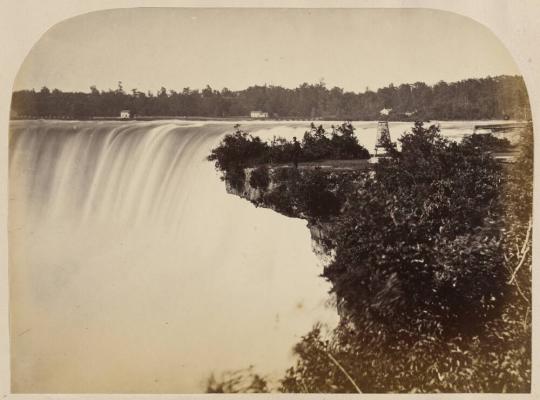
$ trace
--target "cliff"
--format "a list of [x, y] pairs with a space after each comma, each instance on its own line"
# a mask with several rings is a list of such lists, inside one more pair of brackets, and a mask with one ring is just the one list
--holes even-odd
[[332, 233], [342, 211], [349, 200], [351, 194], [359, 184], [362, 176], [367, 173], [369, 164], [365, 163], [361, 168], [355, 168], [331, 166], [314, 166], [302, 167], [297, 169], [290, 166], [262, 166], [244, 169], [240, 179], [236, 179], [234, 184], [229, 180], [225, 180], [228, 193], [234, 194], [249, 201], [257, 207], [269, 208], [283, 215], [290, 217], [305, 219], [312, 238], [314, 251], [319, 255], [324, 262], [325, 258], [332, 257], [334, 245]]

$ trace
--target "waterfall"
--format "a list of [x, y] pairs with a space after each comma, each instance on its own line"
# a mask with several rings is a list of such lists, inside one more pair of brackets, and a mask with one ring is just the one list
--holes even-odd
[[269, 379], [280, 377], [293, 360], [291, 348], [318, 321], [336, 324], [336, 312], [327, 306], [329, 285], [319, 277], [318, 260], [311, 250], [310, 235], [304, 220], [286, 218], [270, 210], [257, 209], [248, 202], [227, 193], [212, 164], [205, 159], [224, 133], [232, 131], [232, 124], [167, 121], [140, 122], [130, 121], [17, 121], [11, 122], [9, 184], [10, 316], [13, 391], [18, 392], [200, 393], [210, 373], [253, 366]]

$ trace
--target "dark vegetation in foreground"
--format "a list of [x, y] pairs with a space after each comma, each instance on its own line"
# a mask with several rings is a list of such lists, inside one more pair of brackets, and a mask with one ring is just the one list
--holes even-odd
[[[276, 168], [256, 179], [261, 194], [259, 203], [284, 214], [304, 217], [312, 224], [326, 224], [328, 234], [324, 246], [335, 255], [322, 272], [336, 296], [340, 318], [339, 326], [327, 334], [318, 325], [295, 346], [297, 360], [281, 381], [280, 392], [530, 392], [531, 376], [531, 288], [533, 139], [532, 128], [525, 129], [516, 163], [500, 164], [489, 155], [492, 151], [507, 147], [508, 143], [491, 136], [473, 135], [456, 144], [442, 137], [437, 127], [416, 123], [411, 132], [401, 136], [401, 150], [391, 143], [385, 144], [388, 157], [375, 164], [372, 171], [340, 172], [317, 169], [300, 171], [293, 168]], [[215, 163], [220, 169], [228, 176], [223, 164]]]
[[186, 87], [179, 91], [160, 88], [156, 93], [142, 92], [136, 89], [126, 92], [120, 81], [117, 89], [104, 91], [92, 86], [89, 93], [77, 92], [63, 92], [57, 89], [25, 90], [14, 92], [12, 98], [12, 110], [15, 117], [69, 118], [78, 119], [97, 117], [118, 117], [121, 110], [128, 109], [139, 117], [161, 116], [182, 117], [231, 117], [248, 116], [252, 110], [266, 111], [273, 118], [344, 120], [377, 120], [382, 107], [394, 110], [390, 115], [393, 120], [495, 119], [530, 119], [530, 110], [526, 88], [521, 76], [498, 76], [479, 79], [469, 79], [451, 83], [441, 81], [431, 86], [421, 82], [396, 86], [392, 84], [376, 91], [367, 89], [362, 93], [349, 92], [337, 87], [329, 89], [322, 81], [317, 84], [305, 83], [293, 89], [276, 86], [253, 86], [244, 90], [234, 91], [224, 88], [219, 91], [208, 86], [200, 91]]

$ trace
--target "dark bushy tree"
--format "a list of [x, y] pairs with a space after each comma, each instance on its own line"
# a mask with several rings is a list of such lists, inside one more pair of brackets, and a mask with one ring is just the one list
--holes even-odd
[[254, 137], [248, 133], [241, 130], [239, 125], [235, 125], [235, 133], [226, 135], [218, 147], [212, 149], [211, 153], [207, 160], [215, 161], [216, 168], [225, 171], [236, 168], [245, 168], [256, 163], [262, 163], [266, 162], [268, 147], [266, 143], [262, 142], [259, 137]]
[[426, 329], [434, 332], [453, 331], [459, 326], [478, 327], [496, 310], [502, 295], [502, 255], [499, 249], [495, 219], [499, 212], [498, 194], [500, 190], [501, 174], [500, 168], [492, 158], [472, 151], [467, 147], [444, 139], [435, 125], [425, 129], [421, 123], [417, 123], [411, 132], [400, 139], [401, 151], [389, 147], [390, 158], [383, 159], [376, 165], [374, 178], [366, 178], [342, 216], [337, 232], [335, 260], [324, 271], [343, 307], [360, 320], [378, 324], [390, 334], [400, 329]]
[[293, 187], [292, 190], [302, 211], [311, 219], [318, 219], [325, 220], [332, 216], [339, 214], [343, 199], [338, 198], [338, 195], [331, 190], [333, 185], [327, 174], [323, 172], [319, 167], [315, 169], [305, 172]]
[[508, 139], [504, 138], [496, 138], [493, 134], [489, 133], [490, 134], [473, 134], [469, 136], [464, 137], [462, 141], [462, 145], [472, 147], [475, 151], [504, 152], [509, 151], [513, 147]]
[[355, 128], [353, 126], [350, 122], [346, 122], [341, 125], [332, 133], [331, 146], [334, 154], [333, 158], [340, 159], [369, 159], [370, 155], [367, 149], [360, 145], [354, 133]]
[[267, 162], [268, 152], [268, 145], [261, 141], [260, 137], [254, 137], [246, 132], [241, 130], [237, 123], [234, 134], [227, 134], [217, 148], [212, 149], [211, 153], [207, 159], [215, 162], [215, 166], [224, 173], [224, 179], [236, 188], [240, 188], [244, 185], [245, 175], [244, 169], [250, 166]]
[[261, 165], [252, 170], [249, 181], [250, 186], [257, 189], [266, 190], [270, 183], [270, 179], [268, 167], [264, 165]]
[[370, 155], [367, 149], [360, 145], [354, 133], [354, 128], [350, 122], [345, 122], [336, 128], [332, 126], [333, 130], [330, 139], [322, 125], [316, 126], [312, 122], [310, 131], [305, 132], [302, 143], [302, 152], [301, 157], [303, 161], [314, 161], [334, 159], [369, 159]]
[[334, 153], [332, 146], [331, 140], [326, 136], [326, 132], [322, 125], [316, 126], [312, 121], [310, 130], [305, 132], [302, 142], [302, 161], [310, 161], [330, 159]]
[[290, 141], [288, 141], [284, 138], [278, 137], [280, 138], [273, 138], [270, 144], [269, 153], [268, 159], [270, 163], [287, 163], [293, 160], [295, 151], [293, 143]]

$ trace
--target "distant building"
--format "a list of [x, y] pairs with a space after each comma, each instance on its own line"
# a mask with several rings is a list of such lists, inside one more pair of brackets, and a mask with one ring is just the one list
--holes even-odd
[[122, 110], [120, 113], [120, 118], [123, 119], [129, 119], [131, 118], [131, 114], [130, 110]]
[[268, 112], [258, 111], [251, 111], [250, 115], [252, 119], [253, 118], [258, 118], [265, 119], [269, 117], [269, 116]]

